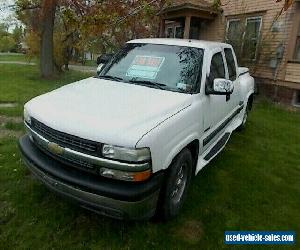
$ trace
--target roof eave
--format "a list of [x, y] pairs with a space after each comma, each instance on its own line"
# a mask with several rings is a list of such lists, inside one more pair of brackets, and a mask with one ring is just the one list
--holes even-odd
[[174, 6], [170, 6], [163, 9], [158, 13], [158, 15], [162, 15], [164, 14], [173, 12], [181, 10], [194, 10], [207, 12], [213, 15], [217, 15], [220, 11], [221, 10], [216, 10], [212, 7], [206, 6], [199, 6], [191, 4], [182, 4], [180, 5]]

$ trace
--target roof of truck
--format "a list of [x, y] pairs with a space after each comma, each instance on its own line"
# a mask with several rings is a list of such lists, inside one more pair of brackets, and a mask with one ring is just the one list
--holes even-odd
[[207, 49], [211, 49], [219, 47], [231, 47], [231, 45], [224, 43], [209, 41], [200, 40], [186, 39], [182, 39], [164, 38], [149, 38], [145, 39], [139, 39], [128, 41], [128, 43], [143, 43], [158, 44], [171, 45], [184, 46], [200, 48]]

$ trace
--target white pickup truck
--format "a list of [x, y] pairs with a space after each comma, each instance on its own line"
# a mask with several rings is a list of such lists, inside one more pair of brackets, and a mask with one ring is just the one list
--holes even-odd
[[245, 126], [248, 113], [252, 106], [254, 90], [254, 79], [248, 74], [248, 69], [238, 67], [236, 57], [231, 45], [213, 42], [175, 39], [141, 39], [130, 41], [115, 55], [101, 57], [97, 62], [105, 65], [97, 76], [82, 80], [37, 97], [25, 104], [24, 111], [24, 121], [28, 133], [18, 141], [24, 161], [33, 174], [49, 188], [64, 196], [76, 201], [83, 207], [107, 216], [122, 219], [147, 219], [158, 213], [168, 220], [177, 215], [184, 201], [191, 179], [221, 151], [229, 139], [232, 132]]

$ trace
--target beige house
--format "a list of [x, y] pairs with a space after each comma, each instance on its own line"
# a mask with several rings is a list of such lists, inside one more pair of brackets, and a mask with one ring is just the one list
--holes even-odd
[[284, 12], [277, 18], [279, 13], [284, 5], [284, 1], [278, 3], [274, 0], [221, 0], [222, 6], [213, 6], [214, 0], [173, 0], [169, 5], [160, 12], [161, 21], [160, 26], [160, 36], [178, 38], [211, 40], [218, 41], [224, 41], [232, 44], [238, 56], [240, 65], [251, 67], [252, 74], [256, 77], [257, 86], [259, 91], [276, 100], [300, 107], [300, 0], [295, 0], [290, 8]]

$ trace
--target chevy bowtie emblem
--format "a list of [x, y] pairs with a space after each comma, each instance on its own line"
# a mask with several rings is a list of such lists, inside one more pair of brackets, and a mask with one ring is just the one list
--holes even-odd
[[48, 146], [49, 151], [53, 153], [54, 154], [60, 155], [63, 154], [64, 150], [64, 148], [55, 143], [51, 142], [50, 143], [49, 141]]

